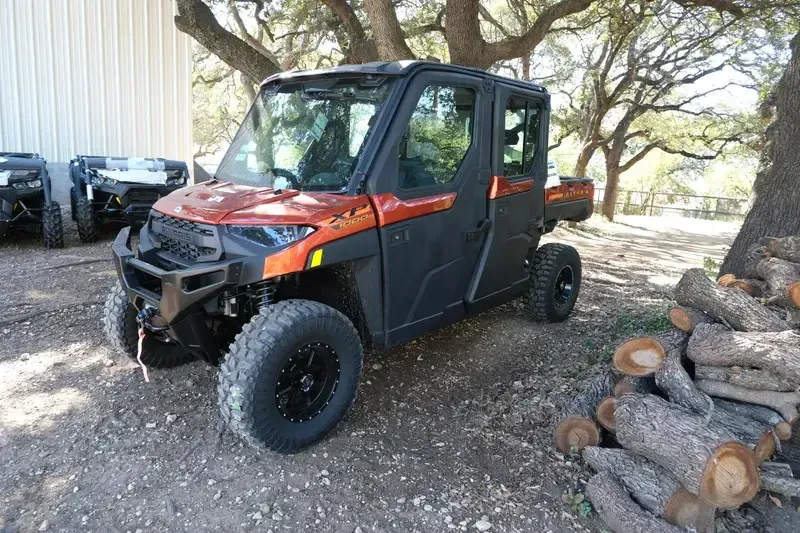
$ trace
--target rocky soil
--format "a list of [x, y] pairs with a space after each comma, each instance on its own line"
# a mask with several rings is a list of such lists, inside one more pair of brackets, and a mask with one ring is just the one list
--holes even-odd
[[199, 363], [167, 371], [151, 371], [151, 383], [144, 383], [139, 367], [107, 349], [101, 330], [102, 302], [116, 277], [109, 258], [114, 229], [107, 230], [101, 242], [82, 246], [68, 221], [67, 249], [43, 250], [36, 239], [13, 237], [0, 245], [0, 532], [26, 531], [137, 532], [213, 531], [404, 532], [474, 531], [545, 532], [602, 531], [597, 515], [564, 503], [564, 494], [580, 494], [590, 474], [579, 459], [561, 455], [552, 447], [550, 419], [557, 403], [571, 391], [589, 366], [609, 360], [613, 347], [623, 336], [662, 329], [671, 286], [686, 267], [702, 265], [704, 256], [719, 260], [737, 228], [726, 224], [675, 225], [666, 219], [628, 219], [619, 224], [593, 222], [579, 230], [558, 229], [550, 238], [575, 245], [584, 259], [584, 283], [574, 316], [562, 324], [534, 324], [524, 318], [520, 304], [514, 302], [386, 352], [369, 351], [357, 404], [328, 440], [292, 457], [252, 451], [218, 424], [215, 369]]

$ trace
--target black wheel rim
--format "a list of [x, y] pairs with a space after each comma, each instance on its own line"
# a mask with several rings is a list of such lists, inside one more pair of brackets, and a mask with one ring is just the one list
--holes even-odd
[[281, 369], [275, 389], [275, 396], [277, 408], [281, 415], [291, 422], [300, 423], [309, 421], [320, 414], [329, 404], [336, 393], [339, 381], [340, 371], [339, 359], [335, 351], [329, 345], [322, 343], [309, 343], [298, 349], [285, 363]]
[[568, 265], [561, 268], [556, 280], [553, 297], [556, 307], [564, 307], [569, 303], [573, 289], [573, 284], [574, 276], [572, 268]]

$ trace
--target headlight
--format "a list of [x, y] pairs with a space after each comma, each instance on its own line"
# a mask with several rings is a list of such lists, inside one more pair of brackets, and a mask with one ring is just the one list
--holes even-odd
[[308, 226], [289, 226], [285, 225], [259, 226], [251, 226], [228, 226], [229, 232], [233, 235], [243, 238], [249, 241], [263, 246], [272, 248], [279, 247], [295, 242], [311, 234], [316, 229]]
[[11, 185], [17, 190], [24, 190], [26, 187], [25, 183], [23, 182], [16, 182]]
[[96, 186], [105, 185], [112, 187], [117, 185], [117, 180], [97, 175], [93, 175], [90, 180], [92, 185]]
[[166, 182], [167, 186], [177, 186], [185, 184], [186, 180], [186, 178], [182, 176], [178, 176], [180, 177], [168, 178]]
[[34, 180], [30, 180], [22, 182], [22, 181], [12, 183], [12, 186], [17, 190], [24, 190], [27, 188], [33, 189], [42, 187], [42, 182], [39, 178]]
[[38, 188], [42, 186], [42, 182], [39, 178], [35, 180], [27, 181], [25, 183], [27, 187], [32, 188]]

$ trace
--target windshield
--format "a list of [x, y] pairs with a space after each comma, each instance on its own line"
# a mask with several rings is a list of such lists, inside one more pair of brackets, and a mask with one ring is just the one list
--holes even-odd
[[280, 189], [287, 188], [309, 191], [341, 192], [346, 189], [366, 144], [375, 122], [390, 92], [392, 82], [386, 78], [380, 85], [361, 86], [357, 80], [328, 79], [280, 86], [273, 93], [268, 90], [260, 93], [235, 137], [216, 174], [216, 178], [236, 184]]

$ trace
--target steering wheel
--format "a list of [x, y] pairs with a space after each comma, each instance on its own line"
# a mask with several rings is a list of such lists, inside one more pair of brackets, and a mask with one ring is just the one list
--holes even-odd
[[290, 182], [291, 188], [296, 190], [300, 190], [301, 186], [301, 182], [292, 172], [287, 169], [283, 168], [271, 168], [271, 172], [277, 177], [281, 177], [285, 178]]

